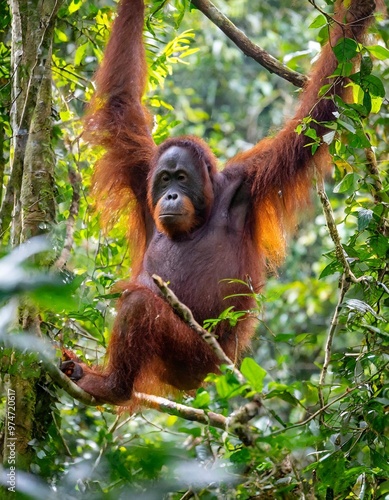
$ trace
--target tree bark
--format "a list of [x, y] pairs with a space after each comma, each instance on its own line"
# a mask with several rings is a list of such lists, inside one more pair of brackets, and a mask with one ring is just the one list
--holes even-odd
[[[55, 221], [54, 154], [51, 147], [52, 118], [51, 69], [52, 42], [56, 17], [63, 0], [8, 0], [12, 18], [11, 65], [12, 81], [10, 119], [12, 130], [12, 143], [13, 153], [10, 168], [10, 177], [4, 194], [0, 211], [0, 234], [5, 234], [10, 227], [10, 243], [15, 246], [33, 236], [47, 232]], [[30, 442], [47, 431], [47, 405], [40, 404], [39, 385], [41, 374], [40, 364], [32, 356], [16, 351], [7, 359], [12, 375], [7, 376], [5, 386], [8, 396], [14, 404], [14, 410], [7, 413], [1, 443], [2, 447], [0, 451], [5, 469], [10, 470], [13, 462], [18, 469], [28, 470], [34, 455]], [[21, 306], [19, 328], [33, 335], [41, 336], [39, 314], [34, 306], [26, 303]], [[5, 487], [1, 495], [3, 499], [12, 493]], [[13, 448], [17, 457], [12, 463]], [[47, 266], [47, 261], [39, 263]], [[37, 421], [40, 426], [37, 433]]]

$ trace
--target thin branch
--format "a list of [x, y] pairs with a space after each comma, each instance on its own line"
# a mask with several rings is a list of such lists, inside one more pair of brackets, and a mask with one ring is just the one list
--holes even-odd
[[167, 284], [158, 276], [155, 273], [152, 277], [154, 282], [158, 287], [160, 289], [166, 300], [182, 320], [190, 326], [212, 349], [221, 363], [227, 365], [232, 371], [241, 385], [245, 384], [246, 380], [242, 373], [235, 367], [233, 362], [224, 352], [214, 335], [203, 328], [196, 322], [190, 309], [180, 301], [174, 293], [169, 289]]
[[[154, 274], [152, 278], [163, 294], [167, 301], [180, 317], [184, 321], [209, 345], [221, 362], [230, 368], [241, 385], [247, 383], [245, 378], [241, 372], [236, 368], [231, 360], [227, 357], [222, 348], [214, 336], [209, 332], [203, 328], [196, 322], [190, 309], [178, 300], [176, 295], [169, 289], [167, 284], [158, 276]], [[247, 428], [246, 423], [257, 415], [262, 405], [261, 397], [257, 392], [251, 396], [246, 397], [251, 400], [229, 416], [227, 423], [228, 429], [239, 437], [244, 444], [250, 447], [254, 442], [254, 438]]]
[[350, 395], [353, 392], [363, 386], [364, 386], [376, 377], [377, 377], [379, 373], [386, 373], [389, 363], [389, 362], [384, 364], [378, 372], [374, 374], [366, 380], [348, 389], [340, 395], [329, 402], [312, 414], [305, 420], [284, 428], [275, 431], [266, 437], [270, 437], [278, 435], [290, 430], [305, 426], [311, 421], [320, 415], [330, 407], [339, 401]]
[[[103, 446], [101, 446], [98, 456], [95, 461], [92, 470], [94, 472], [100, 463], [103, 456], [103, 455], [107, 449], [112, 443], [110, 439], [105, 438], [105, 441]], [[108, 430], [107, 434], [113, 434], [113, 433], [118, 427], [120, 422], [121, 416], [122, 415], [117, 415], [116, 419], [115, 420], [112, 425], [108, 428]]]
[[382, 235], [387, 237], [389, 232], [389, 221], [387, 216], [388, 212], [387, 203], [388, 205], [388, 196], [384, 191], [384, 187], [382, 181], [379, 170], [378, 171], [377, 159], [372, 147], [370, 147], [365, 149], [366, 161], [366, 168], [368, 172], [370, 177], [373, 181], [372, 187], [373, 191], [374, 201], [376, 205], [381, 205], [383, 209], [378, 229]]
[[[317, 168], [316, 170], [317, 175], [316, 184], [317, 192], [321, 201], [326, 220], [327, 226], [332, 240], [335, 246], [336, 257], [343, 267], [343, 272], [340, 282], [340, 291], [338, 300], [331, 323], [326, 342], [325, 349], [325, 356], [319, 382], [319, 395], [320, 405], [322, 409], [325, 407], [324, 401], [323, 390], [328, 370], [331, 360], [331, 354], [334, 335], [339, 322], [339, 318], [344, 298], [352, 283], [360, 283], [367, 282], [373, 278], [366, 276], [356, 277], [352, 271], [348, 262], [346, 253], [342, 245], [335, 221], [331, 205], [325, 190], [323, 177]], [[375, 182], [376, 191], [375, 198], [377, 204], [379, 201], [379, 194], [383, 187], [379, 174], [374, 153], [371, 149], [366, 149], [367, 167]]]
[[290, 430], [305, 426], [306, 425], [320, 415], [330, 407], [339, 401], [346, 397], [352, 392], [360, 388], [365, 383], [361, 383], [351, 388], [347, 389], [347, 391], [342, 394], [318, 409], [318, 410], [311, 415], [303, 421], [281, 429], [275, 431], [271, 433], [268, 437], [276, 436]]
[[288, 68], [272, 56], [259, 46], [255, 44], [240, 30], [223, 14], [222, 14], [210, 0], [192, 0], [191, 3], [207, 17], [247, 56], [253, 59], [269, 71], [292, 83], [294, 85], [301, 88], [307, 83], [307, 77], [299, 73]]
[[52, 410], [51, 414], [55, 428], [56, 428], [58, 437], [62, 443], [66, 453], [69, 457], [73, 457], [73, 455], [66, 442], [62, 432], [61, 431], [61, 427], [59, 423], [57, 421], [56, 412]]
[[362, 276], [358, 278], [355, 276], [350, 267], [347, 254], [343, 248], [336, 224], [333, 211], [328, 197], [325, 190], [323, 176], [319, 169], [316, 169], [316, 189], [321, 202], [330, 236], [335, 246], [336, 257], [343, 267], [343, 271], [346, 279], [354, 283], [358, 283], [371, 281], [371, 277], [367, 276]]
[[70, 184], [71, 184], [73, 192], [68, 218], [66, 222], [66, 232], [62, 252], [54, 264], [55, 268], [61, 269], [65, 266], [69, 258], [73, 246], [74, 238], [74, 230], [76, 219], [79, 213], [80, 195], [80, 186], [81, 178], [79, 173], [69, 164], [68, 172]]
[[326, 381], [326, 377], [331, 360], [332, 346], [335, 333], [337, 329], [339, 323], [339, 319], [344, 299], [345, 296], [351, 285], [345, 274], [343, 274], [340, 281], [340, 291], [338, 300], [331, 322], [329, 331], [327, 337], [325, 348], [325, 354], [324, 361], [320, 376], [318, 390], [321, 409], [323, 409], [325, 405], [324, 400], [323, 389]]
[[331, 355], [333, 340], [339, 321], [341, 310], [345, 295], [349, 289], [351, 282], [356, 283], [367, 280], [367, 277], [356, 278], [351, 269], [347, 259], [347, 255], [342, 245], [339, 233], [338, 232], [331, 204], [325, 191], [323, 174], [316, 168], [316, 188], [321, 202], [327, 225], [331, 238], [335, 246], [336, 257], [343, 267], [343, 273], [340, 282], [340, 291], [338, 301], [333, 316], [327, 338], [325, 348], [325, 357], [320, 377], [318, 390], [320, 405], [323, 410], [325, 405], [323, 393], [323, 389], [329, 365], [331, 361]]
[[366, 167], [371, 177], [374, 181], [374, 200], [376, 204], [381, 203], [385, 201], [382, 196], [383, 185], [378, 168], [377, 163], [376, 155], [371, 147], [365, 149], [366, 160]]

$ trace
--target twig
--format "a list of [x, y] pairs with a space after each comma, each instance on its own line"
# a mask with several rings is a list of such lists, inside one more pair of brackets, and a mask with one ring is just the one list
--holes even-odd
[[388, 212], [388, 195], [384, 192], [384, 188], [378, 167], [376, 155], [371, 147], [365, 149], [366, 161], [366, 167], [370, 177], [373, 181], [373, 193], [374, 201], [376, 205], [382, 205], [383, 209], [380, 219], [378, 230], [383, 236], [387, 237], [389, 232], [389, 221], [387, 216]]
[[307, 77], [299, 73], [288, 68], [260, 47], [252, 42], [249, 38], [230, 21], [225, 15], [221, 13], [211, 1], [207, 0], [193, 0], [190, 2], [215, 24], [226, 36], [232, 40], [235, 44], [245, 55], [250, 57], [272, 73], [274, 73], [298, 87], [303, 87], [307, 81]]
[[73, 191], [69, 214], [66, 224], [66, 233], [62, 250], [60, 255], [54, 264], [57, 269], [62, 269], [68, 260], [73, 246], [75, 222], [79, 212], [80, 194], [80, 184], [81, 178], [79, 173], [74, 168], [69, 165], [68, 174], [70, 183]]
[[[100, 463], [102, 457], [108, 447], [112, 444], [111, 440], [105, 439], [105, 442], [103, 446], [101, 446], [98, 456], [95, 461], [92, 470], [94, 472]], [[108, 434], [113, 434], [113, 433], [118, 427], [120, 422], [121, 416], [122, 415], [117, 415], [113, 423], [108, 429]]]
[[340, 291], [338, 300], [331, 322], [330, 327], [327, 338], [325, 348], [325, 354], [324, 361], [320, 376], [318, 390], [321, 409], [323, 409], [325, 405], [324, 401], [323, 390], [325, 383], [326, 377], [331, 360], [332, 345], [335, 333], [339, 323], [339, 318], [343, 304], [344, 298], [351, 285], [345, 274], [343, 274], [340, 281]]
[[305, 426], [306, 425], [320, 415], [332, 405], [346, 397], [352, 392], [360, 388], [363, 383], [348, 389], [342, 394], [330, 402], [321, 407], [315, 412], [303, 421], [281, 429], [272, 432], [269, 436], [275, 436], [283, 433], [290, 430]]
[[316, 189], [323, 208], [323, 210], [330, 236], [335, 246], [336, 257], [343, 267], [343, 272], [346, 279], [354, 283], [358, 283], [371, 281], [371, 277], [367, 276], [362, 276], [358, 278], [353, 273], [347, 260], [347, 255], [342, 245], [340, 237], [337, 228], [332, 208], [328, 197], [325, 190], [323, 176], [319, 169], [316, 169]]
[[[339, 401], [348, 396], [354, 391], [359, 389], [362, 386], [364, 386], [368, 383], [375, 377], [377, 377], [377, 373], [374, 374], [366, 380], [350, 388], [340, 395], [320, 408], [306, 419], [305, 420], [287, 427], [275, 431], [268, 436], [269, 437], [278, 435], [290, 430], [304, 426], [328, 409], [330, 407]], [[383, 367], [381, 367], [380, 372], [384, 374], [387, 369], [389, 364], [389, 363], [385, 363]]]
[[351, 269], [347, 260], [347, 255], [342, 245], [335, 221], [331, 205], [325, 190], [323, 175], [316, 167], [316, 186], [318, 195], [322, 204], [323, 210], [330, 235], [335, 247], [336, 256], [342, 265], [343, 271], [340, 282], [340, 291], [338, 301], [333, 316], [327, 338], [325, 348], [325, 357], [320, 377], [318, 391], [321, 409], [325, 406], [323, 393], [323, 389], [331, 358], [331, 354], [333, 339], [339, 322], [339, 318], [343, 302], [345, 295], [350, 287], [350, 282], [358, 283], [362, 281], [366, 281], [367, 277], [356, 278]]
[[383, 185], [378, 168], [377, 163], [376, 155], [371, 147], [365, 149], [366, 161], [366, 167], [371, 177], [374, 181], [374, 200], [376, 204], [381, 203], [385, 201], [382, 196]]
[[167, 284], [158, 276], [155, 274], [151, 276], [154, 282], [159, 288], [166, 299], [166, 300], [184, 322], [188, 324], [212, 349], [221, 363], [226, 365], [230, 368], [241, 385], [245, 384], [246, 380], [242, 373], [235, 367], [233, 362], [224, 352], [214, 335], [203, 328], [196, 322], [190, 309], [180, 301], [174, 293], [169, 289]]

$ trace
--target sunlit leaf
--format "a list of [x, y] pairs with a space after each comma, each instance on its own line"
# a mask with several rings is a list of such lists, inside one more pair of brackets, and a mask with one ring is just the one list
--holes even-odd
[[250, 384], [257, 392], [261, 392], [263, 389], [263, 382], [267, 372], [260, 366], [251, 358], [244, 358], [242, 363], [240, 369], [242, 373]]
[[320, 13], [320, 14], [315, 17], [315, 18], [309, 26], [309, 28], [319, 28], [325, 26], [327, 23], [327, 19], [324, 15]]
[[69, 14], [72, 14], [77, 11], [81, 8], [83, 4], [83, 0], [72, 0], [68, 7], [68, 10]]
[[389, 58], [389, 50], [385, 47], [381, 45], [375, 45], [373, 46], [366, 46], [365, 48], [376, 58], [382, 60]]
[[348, 173], [333, 189], [334, 193], [342, 193], [347, 192], [353, 190], [353, 192], [356, 188], [357, 183], [360, 178], [360, 176], [353, 172], [352, 173]]
[[77, 66], [81, 63], [85, 55], [87, 49], [89, 45], [89, 43], [85, 43], [77, 47], [77, 49], [75, 53], [74, 61], [74, 65]]

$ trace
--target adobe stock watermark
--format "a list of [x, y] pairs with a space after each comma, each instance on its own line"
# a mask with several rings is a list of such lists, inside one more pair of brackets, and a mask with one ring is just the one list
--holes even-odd
[[16, 416], [16, 397], [14, 389], [8, 389], [7, 394], [7, 420], [6, 418], [7, 426], [6, 433], [7, 437], [7, 441], [6, 445], [7, 449], [7, 458], [8, 468], [6, 484], [9, 492], [16, 492], [16, 439], [17, 441], [15, 424]]

